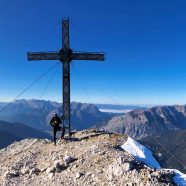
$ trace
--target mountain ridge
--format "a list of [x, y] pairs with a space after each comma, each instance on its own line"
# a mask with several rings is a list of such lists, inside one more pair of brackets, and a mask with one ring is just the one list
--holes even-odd
[[[60, 103], [50, 101], [40, 100], [34, 100], [36, 99], [29, 100], [21, 99], [23, 100], [18, 100], [13, 103], [8, 107], [1, 113], [0, 114], [0, 120], [3, 120], [9, 122], [18, 122], [23, 123], [34, 128], [42, 130], [51, 130], [50, 126], [48, 124], [49, 121], [53, 112], [62, 113], [62, 104]], [[108, 121], [112, 117], [115, 115], [113, 114], [104, 113], [100, 112], [98, 108], [92, 104], [73, 102], [71, 104], [71, 113], [72, 125], [73, 129], [81, 130], [82, 129], [89, 128], [98, 124], [104, 121]], [[2, 108], [3, 107], [5, 103], [0, 103], [0, 108]]]
[[104, 124], [103, 128], [109, 131], [117, 132], [126, 134], [136, 139], [140, 139], [150, 135], [158, 134], [164, 132], [168, 130], [177, 130], [186, 129], [186, 106], [184, 105], [176, 105], [172, 106], [158, 106], [150, 108], [149, 108], [145, 110], [140, 109], [131, 111], [122, 116], [117, 116], [112, 118], [111, 120]]

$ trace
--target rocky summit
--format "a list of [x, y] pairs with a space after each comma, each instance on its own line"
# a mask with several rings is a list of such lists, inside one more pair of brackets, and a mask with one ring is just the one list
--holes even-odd
[[102, 131], [90, 130], [84, 130], [74, 134], [71, 139], [66, 139], [66, 141], [58, 140], [56, 147], [50, 140], [36, 139], [26, 139], [19, 142], [16, 142], [6, 148], [0, 150], [0, 185], [5, 186], [10, 186], [14, 185], [19, 186], [25, 186], [27, 185], [32, 186], [41, 185], [45, 186], [56, 185], [63, 185], [67, 186], [72, 185], [78, 185], [82, 186], [89, 185], [96, 185], [109, 186], [113, 185], [117, 186], [122, 185], [142, 185], [140, 186], [149, 185], [175, 185], [173, 181], [173, 174], [168, 170], [156, 170], [145, 165], [138, 161], [130, 154], [121, 149], [120, 146], [127, 141], [127, 136]]

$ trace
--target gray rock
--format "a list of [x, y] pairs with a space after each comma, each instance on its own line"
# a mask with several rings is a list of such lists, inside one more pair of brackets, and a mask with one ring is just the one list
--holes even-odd
[[3, 175], [3, 179], [8, 179], [6, 178], [10, 177], [9, 171], [6, 171]]
[[8, 173], [10, 177], [18, 177], [20, 174], [20, 172], [16, 170], [12, 170]]
[[131, 163], [127, 162], [123, 163], [122, 162], [120, 157], [118, 162], [118, 160], [111, 164], [106, 171], [106, 174], [109, 180], [112, 180], [116, 175], [116, 177], [121, 176], [126, 172], [130, 171], [131, 169], [132, 171], [132, 167], [133, 167]]
[[72, 156], [67, 156], [67, 155], [63, 158], [65, 165], [67, 165], [73, 161], [74, 161], [74, 158], [70, 157]]
[[41, 172], [45, 172], [47, 169], [48, 168], [43, 168], [42, 167]]
[[87, 171], [86, 176], [93, 176], [92, 172], [88, 172]]
[[46, 174], [53, 173], [55, 172], [55, 167], [53, 166], [46, 169]]
[[21, 174], [24, 174], [22, 175], [27, 174], [29, 173], [29, 168], [27, 167], [25, 167], [21, 169]]
[[52, 179], [54, 175], [54, 173], [50, 172], [48, 175], [49, 179]]
[[36, 168], [32, 168], [29, 173], [29, 175], [32, 175], [40, 172], [40, 169], [39, 169], [35, 167]]
[[64, 166], [63, 166], [61, 161], [60, 160], [56, 160], [54, 163], [53, 168], [54, 166], [55, 172], [59, 172], [58, 173], [62, 171], [64, 168]]
[[51, 140], [45, 139], [41, 142], [44, 144], [48, 144], [51, 143]]
[[55, 161], [59, 159], [57, 156], [54, 156], [50, 159], [53, 161]]
[[83, 177], [83, 173], [79, 172], [78, 172], [75, 177], [77, 179], [79, 179], [82, 175]]

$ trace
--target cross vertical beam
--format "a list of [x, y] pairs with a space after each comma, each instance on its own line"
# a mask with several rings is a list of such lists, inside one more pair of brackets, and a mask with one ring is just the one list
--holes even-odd
[[70, 63], [71, 59], [70, 58], [71, 50], [69, 44], [69, 19], [63, 19], [62, 22], [62, 46], [61, 53], [63, 53], [63, 58], [61, 61], [63, 64], [63, 68], [62, 66], [63, 72], [63, 124], [64, 126], [62, 127], [68, 128], [69, 135], [71, 135], [71, 127], [70, 110]]
[[54, 52], [29, 52], [27, 53], [29, 62], [30, 61], [37, 60], [60, 60], [62, 64], [63, 78], [62, 77], [63, 83], [63, 127], [67, 129], [70, 137], [71, 133], [71, 129], [70, 104], [70, 62], [73, 60], [89, 60], [104, 61], [105, 57], [104, 53], [96, 52], [82, 52], [72, 51], [69, 44], [69, 18], [63, 18], [62, 23], [62, 48], [60, 51]]
[[67, 18], [68, 19], [63, 18], [62, 21], [62, 50], [65, 51], [69, 51], [69, 47], [70, 49], [69, 44], [69, 19]]

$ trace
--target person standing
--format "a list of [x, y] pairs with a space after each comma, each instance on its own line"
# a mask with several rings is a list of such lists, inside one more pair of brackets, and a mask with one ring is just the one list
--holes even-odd
[[[53, 128], [53, 136], [55, 146], [56, 144], [56, 135], [57, 131], [62, 131], [61, 138], [63, 139], [64, 138], [64, 134], [65, 132], [64, 128], [59, 125], [63, 122], [62, 121], [58, 115], [56, 115], [58, 114], [54, 112], [52, 117], [50, 121], [50, 124]], [[62, 118], [63, 120], [63, 117]]]

